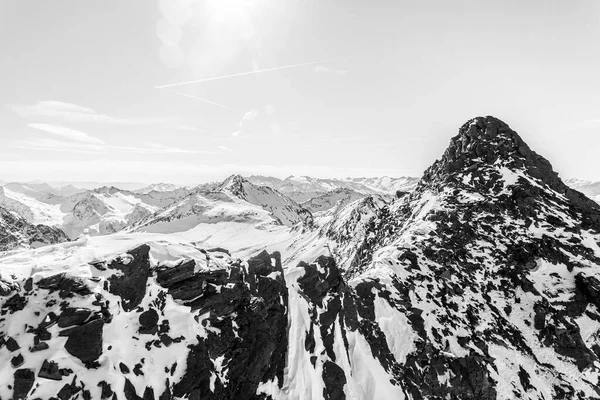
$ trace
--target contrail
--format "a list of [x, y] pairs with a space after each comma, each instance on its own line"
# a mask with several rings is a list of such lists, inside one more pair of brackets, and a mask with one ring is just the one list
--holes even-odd
[[167, 89], [167, 91], [175, 94], [190, 98], [197, 100], [216, 106], [226, 109], [234, 110], [233, 109], [233, 108], [222, 104], [211, 101], [207, 99], [201, 98], [196, 96], [181, 92], [170, 89]]
[[355, 55], [353, 56], [341, 57], [318, 61], [309, 62], [289, 65], [265, 69], [245, 72], [222, 76], [207, 78], [202, 79], [158, 86], [154, 87], [157, 89], [163, 89], [177, 86], [181, 86], [196, 83], [200, 83], [242, 76], [262, 73], [285, 69], [295, 68], [298, 67], [319, 64], [332, 61], [359, 57]]

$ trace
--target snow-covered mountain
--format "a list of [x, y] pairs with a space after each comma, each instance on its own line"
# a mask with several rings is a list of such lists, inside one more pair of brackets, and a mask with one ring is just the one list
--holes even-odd
[[266, 210], [278, 221], [282, 224], [288, 226], [293, 226], [302, 223], [308, 226], [312, 224], [312, 214], [288, 197], [269, 187], [255, 185], [238, 175], [233, 175], [223, 182], [224, 183], [216, 190], [241, 199], [249, 203], [260, 207]]
[[39, 200], [53, 197], [51, 196], [66, 197], [71, 196], [75, 194], [84, 192], [86, 190], [84, 189], [77, 188], [72, 185], [55, 186], [45, 183], [27, 183], [12, 182], [1, 185], [14, 192], [20, 193]]
[[[330, 220], [320, 229], [300, 231], [281, 226], [274, 234], [285, 232], [293, 238], [283, 246], [270, 240], [271, 230], [257, 230], [246, 240], [224, 234], [218, 247], [214, 235], [201, 243], [162, 233], [122, 233], [0, 256], [0, 337], [0, 398], [169, 399], [354, 399], [600, 399], [600, 206], [562, 182], [547, 160], [533, 152], [515, 131], [494, 117], [482, 117], [466, 122], [439, 161], [429, 168], [413, 191], [388, 203], [376, 195], [331, 209]], [[273, 199], [274, 194], [234, 176], [213, 192], [191, 194], [181, 202], [202, 210], [193, 215], [204, 215], [216, 205], [267, 211], [247, 199]], [[257, 237], [292, 256], [251, 246]], [[251, 247], [255, 254], [244, 262], [239, 259]], [[322, 244], [331, 244], [333, 259]]]
[[305, 202], [301, 203], [301, 205], [312, 213], [323, 212], [332, 209], [332, 208], [342, 206], [351, 202], [365, 197], [365, 194], [357, 192], [351, 189], [343, 188], [339, 188], [319, 195]]
[[159, 208], [145, 203], [133, 193], [125, 191], [112, 187], [104, 187], [69, 198], [67, 202], [63, 203], [63, 209], [66, 213], [62, 227], [69, 237], [74, 238], [83, 233], [95, 236], [114, 233], [151, 215]]
[[197, 190], [136, 225], [136, 231], [170, 233], [186, 231], [196, 227], [200, 224], [215, 224], [225, 222], [247, 223], [256, 226], [263, 226], [267, 224], [277, 224], [291, 227], [301, 224], [307, 227], [312, 226], [313, 220], [311, 213], [286, 196], [268, 187], [254, 185], [238, 175], [233, 175], [211, 190]]
[[326, 179], [303, 176], [291, 176], [282, 180], [277, 178], [253, 175], [246, 179], [257, 185], [268, 186], [282, 193], [299, 202], [305, 202], [311, 199], [332, 191], [340, 189], [348, 189], [365, 195], [372, 194], [377, 194], [389, 196], [393, 196], [398, 190], [409, 192], [413, 190], [419, 178], [407, 177], [393, 178], [389, 177], [365, 178]]
[[[50, 191], [51, 186], [40, 184], [22, 184], [12, 183], [0, 188], [0, 206], [19, 215], [32, 224], [42, 224], [62, 229], [73, 239], [85, 232], [91, 235], [100, 235], [114, 233], [149, 216], [165, 206], [183, 198], [190, 193], [190, 189], [184, 188], [179, 188], [172, 191], [151, 191], [143, 194], [129, 191], [114, 187], [101, 187], [93, 190], [77, 191], [73, 194], [66, 196], [60, 195], [60, 191], [54, 190]], [[71, 190], [63, 190], [62, 193], [69, 193]]]
[[[50, 244], [61, 243], [68, 241], [67, 236], [60, 229], [39, 224], [35, 225], [29, 222], [14, 212], [8, 210], [0, 205], [0, 252], [11, 250], [35, 248]], [[0, 269], [0, 276], [2, 272]]]
[[148, 194], [152, 192], [171, 192], [175, 191], [179, 189], [186, 189], [188, 190], [192, 188], [186, 186], [167, 183], [159, 183], [153, 184], [147, 186], [140, 189], [132, 191], [139, 194]]

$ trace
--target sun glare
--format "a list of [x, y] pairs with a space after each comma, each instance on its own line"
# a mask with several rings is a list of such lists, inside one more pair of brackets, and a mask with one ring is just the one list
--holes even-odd
[[237, 17], [246, 16], [248, 12], [252, 9], [256, 2], [256, 0], [207, 0], [207, 8], [212, 15], [217, 20], [224, 20], [233, 17]]

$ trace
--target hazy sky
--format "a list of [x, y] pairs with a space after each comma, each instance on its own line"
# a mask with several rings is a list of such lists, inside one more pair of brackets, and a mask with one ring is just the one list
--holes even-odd
[[[0, 180], [140, 181], [189, 183], [220, 179], [233, 172], [246, 174], [331, 176], [418, 175], [441, 154], [462, 123], [477, 115], [495, 115], [511, 125], [536, 151], [547, 157], [562, 176], [600, 180], [600, 1], [542, 1], [256, 0], [120, 0], [84, 1], [1, 0], [0, 13]], [[160, 88], [155, 87], [222, 76], [224, 78]], [[274, 68], [305, 63], [294, 68]]]

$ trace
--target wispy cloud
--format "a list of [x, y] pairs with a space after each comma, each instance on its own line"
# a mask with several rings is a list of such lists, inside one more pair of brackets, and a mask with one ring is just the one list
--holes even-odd
[[105, 151], [106, 146], [104, 145], [86, 143], [80, 142], [59, 140], [52, 138], [33, 138], [31, 139], [26, 139], [13, 142], [13, 147], [21, 149], [66, 152], [89, 153], [100, 153]]
[[73, 141], [95, 145], [101, 145], [105, 142], [97, 138], [91, 136], [87, 133], [69, 128], [63, 126], [39, 123], [33, 123], [28, 125], [28, 127], [38, 130], [43, 131], [52, 135], [59, 136]]
[[174, 87], [207, 82], [237, 77], [257, 74], [293, 68], [322, 64], [328, 62], [346, 59], [356, 58], [359, 55], [351, 55], [353, 56], [340, 57], [317, 61], [307, 62], [262, 69], [255, 69], [251, 71], [219, 76], [177, 83], [155, 86], [156, 89], [162, 89]]
[[255, 109], [245, 113], [242, 118], [242, 123], [245, 121], [250, 121], [256, 119], [256, 118], [258, 115], [258, 110]]
[[216, 154], [218, 151], [210, 151], [183, 149], [165, 146], [158, 144], [152, 144], [148, 147], [126, 146], [116, 146], [104, 144], [99, 144], [74, 141], [57, 140], [52, 138], [33, 138], [13, 142], [13, 147], [22, 149], [47, 151], [66, 152], [70, 152], [84, 154], [105, 154], [116, 153], [139, 154]]
[[185, 131], [196, 132], [202, 131], [203, 132], [204, 130], [197, 127], [192, 126], [188, 125], [180, 125], [179, 124], [178, 129]]
[[123, 125], [141, 125], [172, 122], [170, 118], [159, 117], [141, 118], [117, 118], [104, 114], [100, 113], [93, 109], [70, 103], [58, 101], [40, 101], [34, 104], [23, 104], [9, 105], [9, 108], [23, 118], [34, 119], [59, 120], [63, 122], [80, 123], [97, 123]]
[[339, 69], [331, 68], [321, 65], [319, 65], [314, 68], [314, 72], [321, 73], [331, 73], [341, 75], [346, 75], [349, 71], [345, 69]]
[[246, 112], [242, 117], [239, 123], [239, 129], [231, 133], [231, 135], [236, 137], [240, 135], [240, 134], [244, 129], [245, 125], [252, 121], [253, 121], [257, 118], [258, 114], [258, 110], [254, 109], [253, 110]]
[[221, 145], [217, 147], [225, 152], [231, 152], [233, 151], [229, 148], [225, 146]]
[[[174, 153], [187, 154], [191, 154], [208, 153], [205, 151], [200, 151], [184, 149], [176, 148], [159, 144], [151, 144], [149, 148], [144, 148], [150, 152], [163, 153]], [[141, 149], [136, 147], [132, 149], [139, 151]], [[118, 147], [122, 149], [124, 147]]]

